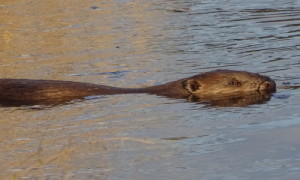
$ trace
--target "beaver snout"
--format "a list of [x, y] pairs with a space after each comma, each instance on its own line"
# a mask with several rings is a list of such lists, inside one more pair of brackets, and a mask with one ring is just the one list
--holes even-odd
[[276, 83], [272, 80], [265, 80], [267, 81], [263, 81], [260, 85], [259, 90], [262, 91], [276, 92]]

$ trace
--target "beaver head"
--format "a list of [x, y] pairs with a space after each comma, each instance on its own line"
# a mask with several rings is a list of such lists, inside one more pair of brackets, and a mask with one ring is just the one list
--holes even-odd
[[223, 70], [217, 70], [201, 74], [188, 78], [183, 81], [183, 87], [191, 94], [198, 96], [217, 96], [222, 95], [220, 96], [229, 95], [240, 94], [257, 91], [256, 92], [262, 91], [266, 92], [266, 91], [271, 93], [276, 91], [276, 85], [274, 81], [268, 77], [254, 73], [247, 72], [243, 71]]

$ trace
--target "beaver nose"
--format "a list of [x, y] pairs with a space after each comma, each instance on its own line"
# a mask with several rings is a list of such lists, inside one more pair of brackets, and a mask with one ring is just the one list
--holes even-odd
[[259, 90], [264, 90], [272, 92], [276, 92], [276, 83], [272, 80], [265, 80], [267, 81], [263, 81], [260, 85], [260, 86]]

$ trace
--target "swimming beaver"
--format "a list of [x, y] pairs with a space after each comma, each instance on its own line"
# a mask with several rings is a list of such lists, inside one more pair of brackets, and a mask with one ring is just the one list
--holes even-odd
[[59, 104], [93, 95], [111, 95], [116, 94], [143, 93], [154, 94], [172, 98], [207, 99], [215, 99], [216, 97], [220, 97], [244, 94], [249, 94], [255, 92], [267, 92], [271, 93], [276, 91], [276, 83], [268, 77], [254, 73], [242, 71], [224, 70], [216, 70], [209, 72], [203, 73], [190, 77], [160, 85], [141, 88], [121, 88], [109, 86], [86, 83], [66, 81], [46, 80], [16, 79], [0, 79], [0, 104], [26, 105], [45, 104]]

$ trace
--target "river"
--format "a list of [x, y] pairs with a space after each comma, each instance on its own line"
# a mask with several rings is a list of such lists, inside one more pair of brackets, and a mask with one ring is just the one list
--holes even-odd
[[[121, 87], [142, 87], [164, 83], [215, 69], [225, 69], [242, 70], [260, 73], [268, 76], [275, 80], [278, 85], [300, 86], [300, 2], [293, 0], [256, 0], [252, 1], [232, 0], [170, 0], [166, 1], [154, 0], [111, 0], [107, 1], [79, 0], [1, 0], [0, 5], [0, 78], [21, 78], [67, 80], [109, 85]], [[166, 179], [180, 180], [184, 179], [219, 180], [297, 180], [300, 175], [300, 89], [279, 89], [268, 102], [242, 107], [220, 107], [145, 94], [117, 95], [99, 97], [51, 107], [32, 106], [10, 107], [0, 107], [0, 179], [46, 179], [50, 180], [63, 179], [106, 179], [110, 180], [131, 179], [141, 180]]]

